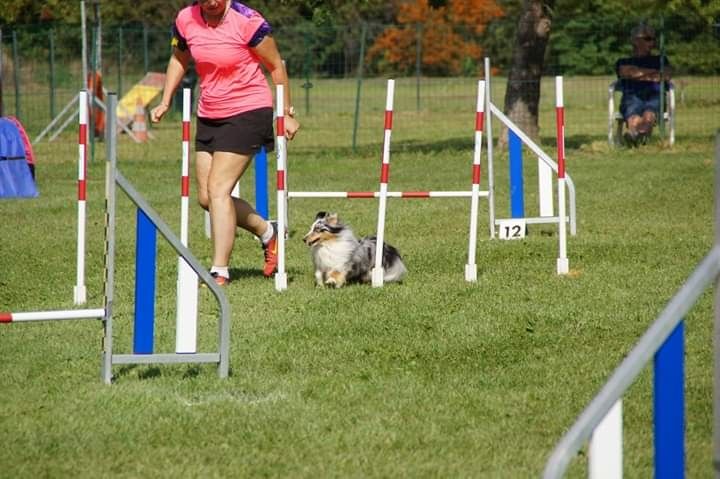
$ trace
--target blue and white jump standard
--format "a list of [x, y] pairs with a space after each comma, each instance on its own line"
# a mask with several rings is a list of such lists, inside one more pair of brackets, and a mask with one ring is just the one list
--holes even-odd
[[[103, 326], [103, 343], [101, 377], [105, 383], [112, 384], [112, 366], [119, 364], [152, 364], [213, 363], [217, 365], [219, 377], [226, 378], [229, 373], [230, 308], [226, 296], [207, 271], [132, 185], [117, 169], [117, 93], [109, 93], [108, 98], [108, 120], [105, 139], [107, 151], [106, 179], [104, 308], [25, 312], [0, 312], [0, 324], [7, 324], [21, 322], [91, 319], [101, 319]], [[147, 286], [147, 281], [154, 281], [155, 269], [147, 267], [155, 263], [156, 246], [155, 239], [158, 232], [179, 254], [179, 268], [189, 267], [189, 273], [179, 273], [178, 297], [189, 292], [186, 286], [180, 286], [182, 275], [195, 277], [195, 289], [191, 292], [197, 296], [197, 277], [206, 284], [219, 303], [218, 344], [216, 352], [195, 352], [195, 323], [187, 324], [184, 319], [178, 321], [175, 353], [154, 353], [153, 348], [153, 322], [154, 296], [147, 293], [155, 288]], [[116, 186], [120, 187], [137, 208], [138, 225], [136, 281], [141, 282], [136, 289], [136, 318], [133, 342], [135, 350], [130, 354], [116, 354], [113, 349], [113, 316], [115, 281], [115, 248]], [[183, 161], [183, 198], [181, 207], [184, 211], [187, 207], [187, 161]], [[189, 114], [184, 112], [184, 137], [189, 139]], [[177, 303], [179, 309], [185, 307], [185, 302], [179, 297]], [[196, 311], [187, 316], [196, 321]], [[183, 235], [187, 235], [186, 224]], [[185, 144], [184, 149], [187, 154], [188, 148]]]

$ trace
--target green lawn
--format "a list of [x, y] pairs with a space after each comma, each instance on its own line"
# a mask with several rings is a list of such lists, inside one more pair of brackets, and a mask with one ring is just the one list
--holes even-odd
[[[606, 145], [604, 109], [590, 120], [568, 123], [568, 170], [578, 190], [578, 234], [567, 241], [571, 275], [556, 276], [557, 236], [553, 228], [534, 226], [524, 241], [490, 240], [487, 234], [487, 201], [481, 199], [478, 284], [465, 283], [469, 199], [389, 200], [386, 240], [400, 249], [410, 272], [404, 282], [379, 289], [359, 285], [331, 291], [315, 288], [310, 258], [301, 238], [318, 210], [336, 211], [361, 235], [375, 231], [377, 201], [294, 199], [290, 204], [291, 234], [288, 243], [289, 290], [280, 294], [260, 273], [262, 254], [257, 242], [244, 232], [237, 237], [232, 263], [233, 282], [226, 290], [232, 306], [231, 378], [220, 381], [213, 366], [114, 367], [115, 383], [109, 387], [100, 382], [101, 323], [88, 321], [2, 325], [0, 329], [0, 464], [3, 477], [466, 477], [514, 478], [539, 476], [552, 448], [713, 244], [714, 148], [707, 124], [679, 129], [677, 145], [672, 150], [657, 142], [637, 150], [611, 149]], [[37, 146], [39, 199], [0, 201], [0, 310], [23, 311], [71, 308], [75, 271], [76, 133], [69, 131], [58, 144]], [[457, 80], [457, 90], [445, 88], [451, 98], [415, 112], [413, 90], [399, 98], [393, 133], [391, 190], [452, 190], [469, 188], [475, 81]], [[365, 90], [360, 147], [353, 153], [350, 147], [354, 84], [345, 83], [347, 108], [327, 100], [328, 109], [300, 115], [304, 127], [289, 151], [289, 185], [292, 190], [363, 190], [376, 188], [380, 161], [384, 83]], [[712, 295], [708, 290], [686, 321], [687, 477], [712, 477]], [[153, 129], [157, 140], [138, 146], [121, 137], [118, 166], [173, 228], [179, 232], [180, 130], [176, 117]], [[647, 369], [624, 397], [625, 476], [652, 476], [652, 371]], [[114, 348], [129, 353], [132, 342], [135, 213], [132, 204], [119, 191]], [[104, 143], [98, 143], [89, 171], [88, 307], [101, 307], [103, 290]], [[169, 246], [159, 241], [156, 350], [170, 353], [174, 339], [176, 260]], [[203, 350], [215, 349], [217, 308], [208, 289], [200, 289], [200, 343]], [[190, 246], [203, 263], [208, 264], [212, 246], [204, 237], [201, 211], [193, 204]], [[509, 213], [506, 156], [496, 151], [495, 176], [498, 216]], [[552, 98], [544, 89], [542, 142], [553, 157]], [[526, 208], [534, 217], [536, 167], [527, 154]], [[586, 477], [585, 451], [571, 466], [569, 477]], [[581, 96], [566, 98], [569, 119], [584, 108]], [[242, 181], [243, 194], [253, 197], [252, 174]]]

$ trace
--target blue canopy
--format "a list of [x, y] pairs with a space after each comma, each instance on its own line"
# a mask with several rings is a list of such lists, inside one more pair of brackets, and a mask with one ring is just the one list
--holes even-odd
[[16, 125], [8, 119], [0, 118], [0, 198], [27, 197], [38, 197], [38, 192], [27, 161], [25, 148], [22, 136]]

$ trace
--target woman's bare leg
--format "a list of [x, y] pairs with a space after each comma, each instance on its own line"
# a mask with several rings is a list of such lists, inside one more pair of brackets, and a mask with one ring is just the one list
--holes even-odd
[[198, 152], [196, 156], [196, 176], [198, 184], [198, 201], [202, 207], [210, 212], [214, 245], [213, 266], [228, 266], [235, 237], [235, 231], [238, 226], [260, 237], [267, 229], [267, 223], [246, 200], [231, 197], [232, 189], [249, 165], [251, 156], [225, 152], [216, 152], [212, 155], [206, 152]]
[[214, 152], [207, 174], [206, 186], [211, 223], [214, 250], [213, 253], [213, 266], [228, 266], [234, 242], [237, 221], [235, 204], [231, 195], [232, 190], [251, 160], [251, 156], [225, 152]]

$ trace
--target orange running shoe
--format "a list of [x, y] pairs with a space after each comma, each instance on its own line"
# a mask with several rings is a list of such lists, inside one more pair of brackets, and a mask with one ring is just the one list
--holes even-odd
[[277, 245], [278, 241], [277, 226], [277, 222], [271, 222], [274, 229], [274, 234], [268, 243], [263, 245], [264, 255], [264, 261], [263, 276], [270, 278], [277, 270], [278, 259], [277, 252]]
[[215, 281], [216, 285], [223, 287], [228, 285], [230, 283], [230, 279], [226, 277], [220, 275], [216, 272], [209, 273], [213, 278]]

